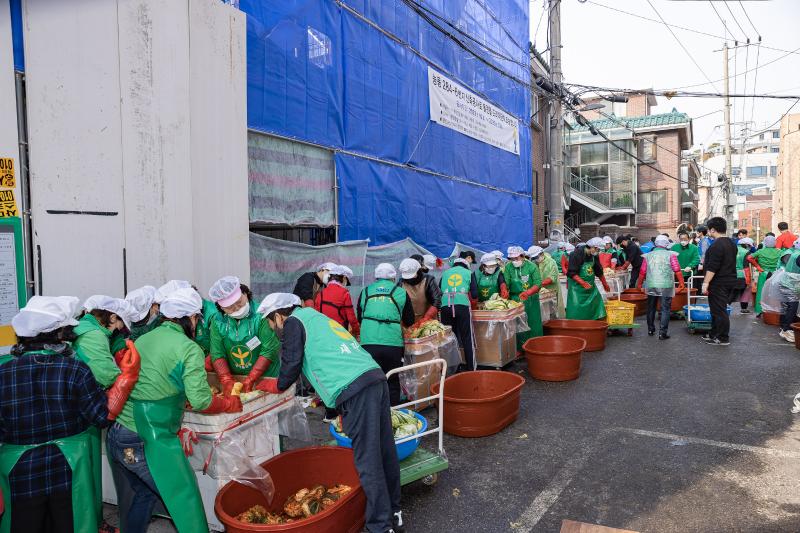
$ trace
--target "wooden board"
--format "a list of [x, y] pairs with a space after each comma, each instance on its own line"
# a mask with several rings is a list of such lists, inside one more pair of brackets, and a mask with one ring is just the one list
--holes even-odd
[[626, 530], [591, 524], [564, 519], [562, 522], [562, 526], [559, 533], [639, 533], [631, 530]]

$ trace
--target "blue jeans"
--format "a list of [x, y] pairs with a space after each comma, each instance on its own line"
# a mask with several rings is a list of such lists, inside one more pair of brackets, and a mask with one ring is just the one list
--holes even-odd
[[107, 451], [118, 499], [121, 529], [127, 533], [146, 533], [156, 504], [160, 501], [160, 496], [148, 467], [144, 453], [144, 444], [139, 435], [116, 422], [107, 432]]
[[660, 296], [648, 295], [647, 317], [648, 331], [655, 331], [655, 317], [657, 310], [657, 304], [660, 299], [661, 303], [661, 309], [660, 328], [659, 332], [662, 336], [667, 334], [670, 321], [670, 311], [673, 296]]

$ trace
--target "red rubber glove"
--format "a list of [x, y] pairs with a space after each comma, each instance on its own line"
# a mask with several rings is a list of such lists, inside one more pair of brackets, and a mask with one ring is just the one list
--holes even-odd
[[749, 268], [745, 268], [744, 272], [746, 285], [750, 285], [751, 281], [751, 269]]
[[478, 308], [478, 301], [476, 300], [474, 300], [470, 297], [468, 297], [470, 302], [470, 306], [471, 310], [477, 310]]
[[504, 299], [509, 299], [510, 295], [506, 284], [504, 283], [500, 285], [500, 297]]
[[188, 457], [193, 455], [193, 445], [199, 442], [198, 438], [193, 430], [186, 428], [182, 428], [178, 431], [177, 435], [181, 443], [183, 451], [185, 456]]
[[128, 339], [126, 342], [127, 347], [120, 361], [119, 365], [121, 373], [116, 379], [112, 386], [107, 392], [107, 396], [108, 420], [115, 420], [123, 408], [133, 388], [138, 380], [141, 362], [139, 354], [135, 347], [134, 342]]
[[422, 322], [431, 320], [435, 320], [438, 319], [438, 314], [439, 310], [435, 307], [434, 306], [430, 306], [426, 312], [421, 320]]
[[679, 286], [678, 285], [679, 290], [684, 290], [685, 288], [685, 282], [682, 271], [678, 271], [677, 273], [676, 271], [676, 277], [678, 278]]
[[243, 382], [242, 392], [251, 392], [255, 383], [259, 380], [269, 367], [271, 363], [271, 360], [263, 356], [259, 356], [256, 362], [250, 371], [247, 377]]
[[524, 302], [530, 297], [538, 293], [540, 289], [539, 285], [534, 285], [534, 286], [520, 294], [520, 301]]
[[119, 368], [121, 365], [122, 361], [126, 354], [128, 348], [124, 348], [119, 350], [113, 355], [116, 364]]
[[584, 279], [581, 279], [579, 275], [576, 274], [572, 276], [572, 280], [579, 284], [582, 288], [586, 289], [590, 289], [591, 285], [583, 280]]
[[235, 383], [228, 364], [224, 357], [221, 357], [212, 361], [212, 365], [218, 377], [222, 390], [224, 396], [229, 396], [232, 388]]
[[553, 282], [553, 280], [552, 279], [548, 277], [549, 278], [544, 278], [544, 280], [542, 282], [542, 287], [548, 286], [552, 284]]
[[256, 385], [256, 389], [262, 391], [273, 394], [280, 394], [281, 392], [279, 389], [277, 384], [278, 382], [277, 378], [264, 378], [261, 382]]
[[750, 263], [756, 268], [759, 273], [763, 272], [764, 270], [761, 266], [756, 258], [752, 255], [748, 255], [746, 259]]
[[200, 413], [207, 414], [233, 413], [242, 412], [243, 409], [241, 401], [239, 396], [228, 396], [226, 397], [218, 395], [212, 395], [212, 403], [204, 410]]
[[210, 355], [206, 355], [205, 360], [205, 368], [207, 372], [213, 372], [214, 370], [211, 360]]
[[603, 287], [606, 292], [609, 293], [611, 292], [610, 288], [605, 278], [601, 276], [600, 280]]

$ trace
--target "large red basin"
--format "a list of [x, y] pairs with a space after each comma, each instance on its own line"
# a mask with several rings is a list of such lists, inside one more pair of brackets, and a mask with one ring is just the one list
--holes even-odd
[[[684, 306], [688, 305], [688, 300], [687, 296], [688, 288], [682, 289], [676, 289], [674, 297], [672, 299], [671, 304], [670, 311], [674, 313], [682, 311]], [[697, 292], [697, 288], [691, 288], [691, 294], [694, 298]], [[657, 303], [657, 308], [660, 312], [661, 308], [661, 300], [659, 299]]]
[[[264, 532], [325, 533], [359, 533], [365, 522], [364, 518], [366, 498], [354, 466], [352, 449], [334, 446], [304, 448], [282, 453], [260, 465], [270, 473], [275, 487], [275, 495], [270, 506], [263, 495], [254, 489], [235, 482], [228, 483], [219, 492], [215, 501], [215, 512], [229, 533]], [[310, 488], [318, 483], [327, 486], [345, 484], [354, 488], [336, 506], [302, 521], [279, 525], [246, 524], [234, 519], [237, 515], [255, 505], [261, 505], [273, 512], [280, 512], [287, 498], [303, 487]]]
[[[474, 371], [460, 373], [446, 379], [444, 393], [444, 431], [453, 435], [465, 437], [481, 437], [497, 433], [516, 420], [519, 410], [521, 389], [525, 382], [524, 378], [518, 374], [501, 371]], [[439, 382], [432, 386], [433, 395], [438, 393]]]
[[580, 374], [581, 357], [587, 343], [583, 338], [568, 336], [545, 336], [530, 339], [523, 345], [530, 375], [536, 379], [547, 381], [566, 381], [576, 379]]
[[640, 294], [632, 293], [623, 293], [619, 296], [621, 300], [635, 305], [635, 316], [641, 316], [646, 314], [647, 304], [647, 295], [639, 293]]
[[586, 340], [586, 347], [583, 351], [590, 352], [599, 351], [604, 350], [607, 336], [608, 326], [607, 321], [587, 320], [557, 319], [546, 321], [543, 326], [545, 335], [566, 336], [578, 337]]
[[780, 323], [781, 313], [777, 312], [768, 311], [764, 310], [762, 315], [762, 319], [764, 324], [777, 326], [781, 324]]

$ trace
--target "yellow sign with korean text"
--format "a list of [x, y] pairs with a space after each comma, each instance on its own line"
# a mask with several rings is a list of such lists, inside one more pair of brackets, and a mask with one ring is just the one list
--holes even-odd
[[19, 214], [15, 197], [13, 190], [0, 190], [0, 218], [18, 217]]
[[15, 171], [13, 158], [4, 158], [0, 157], [0, 187], [15, 188]]

